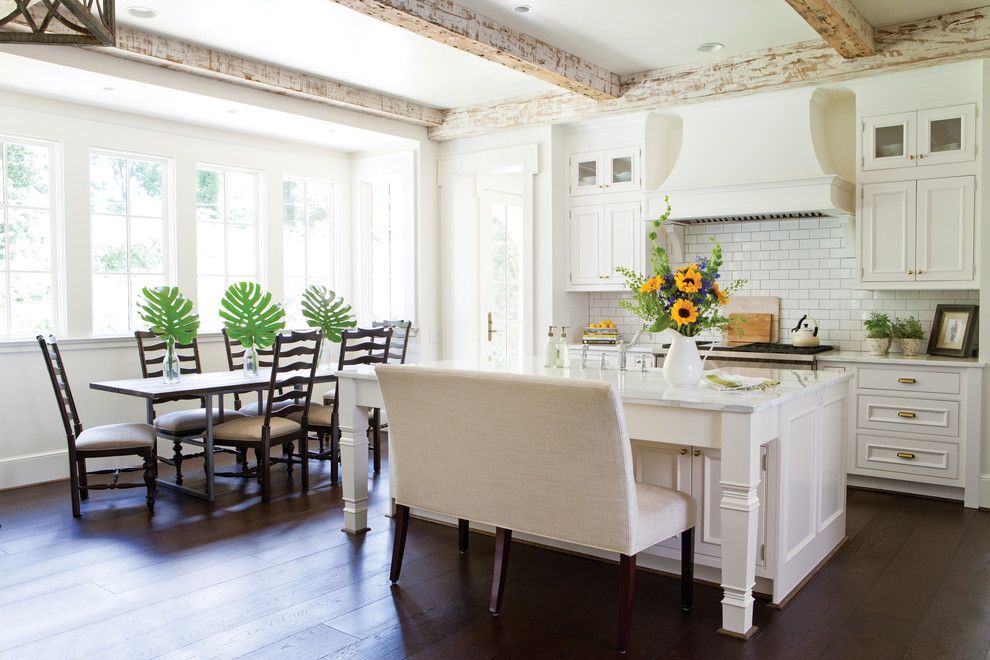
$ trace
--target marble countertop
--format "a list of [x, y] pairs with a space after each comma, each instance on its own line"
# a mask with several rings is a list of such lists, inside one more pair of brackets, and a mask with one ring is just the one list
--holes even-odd
[[[542, 360], [531, 358], [511, 367], [502, 367], [473, 360], [458, 360], [424, 363], [419, 366], [438, 369], [524, 375], [609, 382], [616, 387], [624, 403], [668, 406], [727, 412], [753, 413], [768, 408], [839, 382], [851, 380], [852, 373], [835, 370], [811, 371], [738, 367], [731, 367], [716, 370], [720, 373], [762, 377], [780, 381], [779, 385], [763, 390], [739, 391], [720, 391], [703, 384], [696, 388], [671, 388], [664, 381], [661, 369], [648, 369], [645, 373], [638, 370], [619, 371], [616, 367], [603, 370], [596, 368], [547, 368], [542, 365]], [[339, 372], [340, 379], [374, 380], [375, 376], [373, 365], [362, 365]]]
[[874, 356], [867, 352], [847, 351], [838, 351], [834, 350], [816, 355], [816, 359], [820, 362], [829, 362], [887, 364], [902, 366], [908, 365], [929, 366], [943, 366], [977, 368], [985, 367], [985, 363], [976, 358], [963, 358], [927, 355], [923, 354], [911, 357], [898, 354], [889, 354], [885, 356]]

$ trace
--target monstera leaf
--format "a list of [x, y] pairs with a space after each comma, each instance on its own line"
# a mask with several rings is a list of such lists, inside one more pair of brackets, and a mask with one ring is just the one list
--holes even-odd
[[351, 311], [351, 306], [345, 304], [342, 297], [337, 296], [335, 292], [319, 285], [311, 285], [304, 291], [302, 302], [302, 314], [310, 327], [320, 328], [325, 338], [331, 341], [340, 343], [342, 330], [356, 326], [356, 320]]
[[220, 316], [223, 320], [230, 338], [239, 342], [246, 347], [267, 348], [274, 345], [278, 331], [285, 327], [285, 311], [280, 305], [271, 303], [272, 294], [263, 290], [259, 284], [247, 282], [238, 282], [229, 287], [221, 301]]
[[146, 287], [142, 289], [143, 300], [138, 300], [139, 317], [149, 325], [151, 331], [166, 341], [171, 340], [178, 344], [189, 344], [196, 336], [200, 323], [198, 315], [192, 313], [193, 303], [181, 293], [177, 287]]

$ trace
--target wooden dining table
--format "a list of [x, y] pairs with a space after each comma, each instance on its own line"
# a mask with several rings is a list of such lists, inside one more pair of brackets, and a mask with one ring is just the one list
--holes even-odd
[[[271, 370], [263, 367], [256, 376], [246, 376], [243, 371], [231, 371], [183, 374], [179, 383], [166, 384], [161, 377], [90, 382], [91, 389], [145, 399], [148, 424], [154, 424], [154, 406], [157, 402], [177, 396], [196, 397], [203, 399], [206, 415], [206, 429], [202, 442], [192, 440], [193, 444], [202, 444], [204, 451], [206, 486], [205, 491], [187, 487], [160, 478], [158, 482], [162, 486], [210, 501], [216, 500], [213, 437], [214, 427], [217, 422], [214, 412], [215, 403], [217, 411], [223, 411], [223, 396], [256, 392], [261, 402], [271, 381]], [[315, 376], [315, 383], [328, 383], [336, 381], [336, 369], [318, 369]]]

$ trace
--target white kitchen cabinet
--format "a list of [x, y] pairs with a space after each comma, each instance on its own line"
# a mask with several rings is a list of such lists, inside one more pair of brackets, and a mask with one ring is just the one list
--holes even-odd
[[975, 259], [975, 178], [970, 176], [882, 183], [862, 185], [862, 222], [859, 230], [862, 279], [863, 283], [880, 282], [931, 282], [950, 287], [963, 283], [968, 286], [975, 285], [976, 272]]
[[974, 103], [954, 106], [868, 117], [863, 118], [862, 157], [862, 169], [866, 171], [896, 168], [915, 168], [939, 164], [969, 162], [975, 159], [975, 129], [976, 107]]
[[640, 171], [641, 151], [640, 147], [621, 147], [623, 148], [601, 149], [572, 153], [569, 159], [569, 169], [570, 173], [569, 192], [572, 196], [636, 191], [641, 189], [642, 183]]
[[573, 206], [570, 211], [570, 285], [590, 289], [617, 290], [624, 287], [624, 278], [614, 271], [620, 265], [638, 271], [642, 270], [645, 257], [645, 236], [646, 228], [642, 220], [640, 202], [618, 202], [612, 203]]

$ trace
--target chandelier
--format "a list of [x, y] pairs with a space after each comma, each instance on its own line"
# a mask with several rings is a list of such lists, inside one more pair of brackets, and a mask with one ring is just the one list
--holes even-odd
[[115, 46], [114, 0], [0, 0], [0, 42], [55, 44], [77, 44]]

